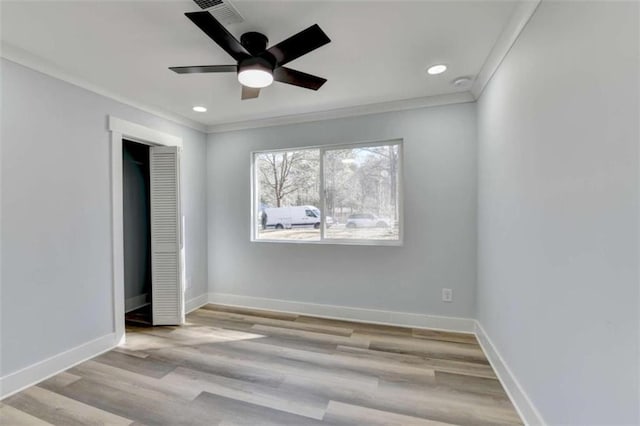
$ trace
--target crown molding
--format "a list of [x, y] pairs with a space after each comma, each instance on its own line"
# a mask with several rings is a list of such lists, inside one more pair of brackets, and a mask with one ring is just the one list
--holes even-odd
[[97, 94], [156, 116], [205, 133], [207, 129], [205, 125], [188, 119], [179, 115], [157, 108], [142, 104], [133, 100], [111, 92], [68, 73], [62, 70], [54, 64], [28, 52], [2, 41], [0, 51], [0, 57], [47, 75], [79, 87]]
[[306, 113], [280, 116], [214, 125], [208, 126], [207, 133], [218, 133], [249, 129], [294, 124], [373, 114], [422, 108], [461, 103], [475, 102], [473, 95], [469, 92], [460, 92], [451, 94], [430, 96], [378, 103], [361, 105], [350, 107]]
[[480, 97], [484, 89], [507, 55], [540, 4], [541, 0], [521, 0], [515, 9], [506, 25], [486, 59], [472, 86], [470, 91], [476, 100]]

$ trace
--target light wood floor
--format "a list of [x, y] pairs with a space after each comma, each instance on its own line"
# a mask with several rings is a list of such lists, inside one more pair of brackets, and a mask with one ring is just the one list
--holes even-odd
[[297, 315], [208, 305], [188, 315], [186, 326], [178, 327], [128, 328], [126, 345], [84, 363], [4, 400], [0, 405], [0, 425], [83, 425], [96, 424], [127, 425], [313, 425], [328, 424], [351, 425], [513, 425], [522, 423], [473, 336], [469, 335], [329, 320]]

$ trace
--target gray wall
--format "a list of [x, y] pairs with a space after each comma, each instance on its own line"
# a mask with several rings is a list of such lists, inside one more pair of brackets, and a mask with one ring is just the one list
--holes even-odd
[[[309, 123], [209, 135], [207, 155], [209, 258], [209, 291], [302, 302], [465, 317], [474, 317], [476, 267], [476, 104], [456, 105]], [[404, 138], [405, 241], [403, 247], [384, 247], [250, 242], [250, 152], [254, 150], [391, 139]], [[454, 303], [441, 303], [441, 287], [454, 288]]]
[[186, 272], [192, 286], [188, 291], [187, 299], [206, 293], [207, 284], [206, 243], [205, 162], [206, 138], [203, 133], [167, 121], [3, 59], [1, 63], [2, 85], [1, 139], [2, 143], [2, 236], [0, 375], [5, 375], [104, 335], [113, 332], [111, 250], [110, 160], [110, 135], [106, 128], [109, 114], [182, 137], [184, 141], [182, 176], [183, 188], [183, 211], [186, 216]]
[[638, 157], [639, 127], [639, 4], [635, 2], [543, 2], [479, 100], [479, 222], [478, 313], [480, 321], [521, 384], [549, 424], [638, 424], [639, 307], [638, 288]]

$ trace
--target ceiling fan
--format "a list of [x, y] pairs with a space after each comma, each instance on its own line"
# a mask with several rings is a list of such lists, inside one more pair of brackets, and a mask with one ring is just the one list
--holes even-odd
[[261, 89], [270, 85], [273, 80], [313, 90], [318, 90], [327, 80], [323, 78], [285, 67], [284, 65], [326, 44], [331, 41], [317, 24], [313, 25], [306, 29], [273, 46], [267, 48], [268, 38], [263, 34], [256, 32], [248, 32], [243, 34], [239, 41], [230, 34], [218, 20], [207, 11], [184, 13], [190, 20], [238, 62], [234, 65], [213, 65], [172, 67], [168, 68], [179, 74], [199, 73], [236, 72], [242, 87], [241, 99], [257, 98]]

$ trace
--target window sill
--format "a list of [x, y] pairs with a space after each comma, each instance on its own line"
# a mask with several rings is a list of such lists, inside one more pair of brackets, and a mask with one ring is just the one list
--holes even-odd
[[396, 240], [347, 240], [341, 239], [309, 240], [289, 240], [267, 239], [251, 239], [250, 242], [255, 243], [269, 243], [284, 244], [307, 245], [336, 245], [359, 246], [369, 246], [392, 247], [403, 247], [403, 240], [394, 241]]

